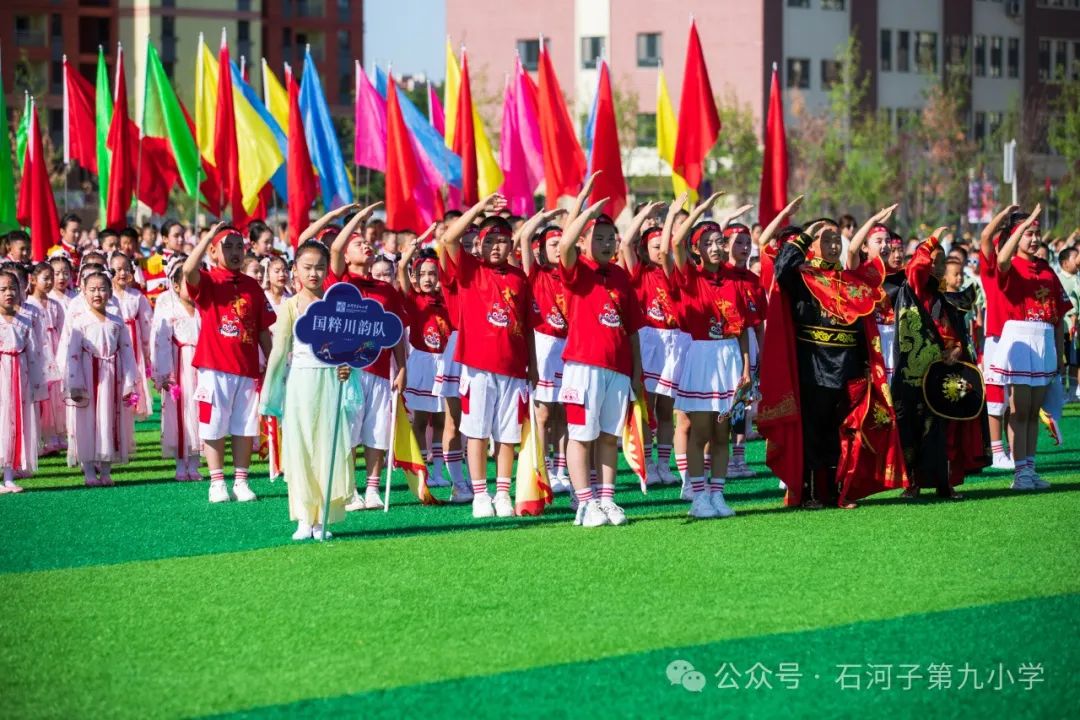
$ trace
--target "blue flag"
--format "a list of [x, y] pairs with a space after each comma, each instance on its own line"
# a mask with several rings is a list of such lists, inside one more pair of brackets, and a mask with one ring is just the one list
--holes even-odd
[[353, 202], [353, 194], [335, 129], [309, 48], [306, 52], [299, 96], [299, 104], [309, 151], [319, 177], [324, 207], [328, 210]]
[[[449, 185], [460, 187], [462, 182], [461, 158], [446, 147], [444, 138], [431, 124], [425, 115], [418, 109], [398, 86], [398, 99], [404, 122], [444, 181]], [[386, 74], [382, 69], [376, 66], [376, 89], [385, 99], [388, 85]]]

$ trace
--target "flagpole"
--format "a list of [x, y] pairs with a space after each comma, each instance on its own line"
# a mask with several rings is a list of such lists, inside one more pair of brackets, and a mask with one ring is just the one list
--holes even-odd
[[[202, 147], [199, 143], [198, 127], [196, 126], [195, 138], [199, 156], [197, 166], [195, 189], [193, 200], [192, 231], [197, 233], [197, 226], [199, 199], [201, 195], [201, 169], [203, 161]], [[198, 41], [196, 79], [196, 90], [195, 105], [197, 110], [203, 82], [203, 56], [204, 36], [200, 31]], [[199, 117], [196, 111], [195, 119], [197, 123]]]
[[144, 77], [143, 98], [139, 122], [139, 139], [137, 155], [137, 166], [135, 195], [135, 225], [139, 226], [139, 218], [140, 212], [138, 194], [140, 189], [142, 156], [142, 140], [144, 136], [147, 88], [149, 72], [150, 37], [148, 33], [147, 38], [147, 43], [146, 60], [144, 64]]
[[[63, 179], [64, 189], [64, 212], [67, 213], [68, 209], [68, 193], [70, 165], [70, 137], [69, 133], [70, 115], [67, 75], [68, 70], [66, 53], [63, 57], [63, 146], [64, 170]], [[2, 92], [2, 87], [0, 87], [0, 92]]]
[[389, 444], [386, 454], [386, 486], [384, 496], [384, 512], [388, 512], [390, 503], [391, 475], [393, 469], [394, 455], [394, 447], [396, 439], [396, 422], [398, 402], [398, 391], [395, 389], [392, 394], [391, 399], [392, 406], [391, 408], [390, 423]]
[[322, 525], [323, 533], [319, 540], [324, 541], [327, 535], [327, 528], [333, 481], [337, 452], [338, 439], [340, 431], [341, 412], [345, 382], [339, 381], [335, 413], [334, 427], [330, 452], [331, 453], [329, 467], [322, 518]]

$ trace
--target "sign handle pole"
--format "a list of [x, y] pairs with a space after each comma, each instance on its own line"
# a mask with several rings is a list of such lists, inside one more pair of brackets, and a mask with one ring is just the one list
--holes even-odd
[[319, 541], [323, 541], [326, 536], [334, 472], [337, 453], [337, 445], [340, 431], [342, 403], [345, 383], [339, 381], [335, 410], [334, 429], [332, 434], [331, 455], [324, 502], [322, 522], [323, 533]]
[[398, 404], [398, 393], [396, 390], [392, 393], [391, 400], [392, 404], [390, 418], [389, 446], [386, 455], [386, 486], [384, 494], [384, 512], [388, 512], [390, 503], [391, 475], [393, 469], [396, 428], [396, 420]]

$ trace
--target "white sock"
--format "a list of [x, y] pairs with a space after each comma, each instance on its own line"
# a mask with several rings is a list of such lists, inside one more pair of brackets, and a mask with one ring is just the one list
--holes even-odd
[[178, 477], [182, 477], [186, 475], [188, 471], [187, 468], [187, 459], [182, 457], [178, 457], [175, 462], [175, 475]]
[[96, 482], [97, 474], [93, 463], [85, 462], [82, 465], [84, 475], [84, 479], [88, 482]]
[[432, 464], [432, 477], [439, 479], [443, 478], [445, 464], [444, 459], [443, 447], [441, 442], [436, 442], [431, 444]]

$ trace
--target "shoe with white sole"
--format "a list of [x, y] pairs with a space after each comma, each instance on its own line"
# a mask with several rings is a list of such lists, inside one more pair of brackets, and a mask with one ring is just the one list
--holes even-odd
[[657, 466], [653, 463], [648, 463], [646, 470], [646, 486], [653, 486], [661, 484], [662, 480]]
[[727, 505], [723, 493], [715, 490], [711, 492], [711, 504], [716, 511], [718, 516], [724, 518], [733, 516], [736, 514], [734, 510]]
[[313, 539], [322, 541], [323, 540], [328, 540], [332, 538], [332, 534], [320, 524], [314, 525], [311, 530], [311, 535]]
[[607, 517], [609, 524], [616, 526], [624, 525], [627, 521], [624, 510], [610, 499], [604, 499], [599, 502], [600, 508]]
[[472, 502], [472, 514], [474, 518], [489, 518], [495, 516], [495, 510], [492, 498], [489, 493], [485, 492], [474, 495]]
[[1015, 470], [1015, 465], [1014, 461], [1007, 453], [994, 453], [993, 455], [991, 468], [998, 470]]
[[1050, 483], [1037, 474], [1034, 470], [1030, 470], [1028, 474], [1031, 480], [1032, 485], [1034, 489], [1047, 489], [1051, 487]]
[[221, 503], [228, 502], [232, 499], [229, 494], [228, 489], [224, 480], [219, 480], [215, 481], [211, 481], [209, 489], [209, 503]]
[[378, 488], [370, 487], [366, 489], [363, 501], [366, 510], [381, 509], [384, 507]]
[[453, 504], [462, 504], [472, 502], [475, 497], [469, 482], [463, 480], [453, 484], [450, 502]]
[[707, 490], [696, 493], [694, 497], [688, 515], [696, 518], [703, 519], [714, 518], [720, 516], [711, 501], [711, 493]]
[[297, 526], [297, 530], [292, 534], [292, 539], [296, 541], [300, 541], [312, 538], [312, 534], [313, 530], [312, 526], [303, 521], [299, 521]]
[[555, 494], [572, 492], [572, 486], [568, 477], [556, 475], [551, 482], [551, 488], [553, 493]]
[[607, 515], [600, 506], [599, 502], [596, 499], [580, 504], [576, 512], [574, 524], [583, 527], [598, 527], [604, 525], [609, 524], [609, 519]]
[[346, 504], [345, 509], [348, 513], [365, 509], [365, 505], [363, 499], [355, 489], [354, 492], [348, 503]]
[[496, 517], [512, 517], [514, 514], [514, 506], [511, 498], [509, 492], [505, 491], [496, 492], [493, 502]]
[[680, 498], [685, 501], [693, 501], [695, 496], [691, 485], [689, 479], [687, 479], [682, 481], [682, 490], [681, 488]]
[[249, 502], [254, 501], [258, 498], [251, 489], [246, 481], [235, 481], [232, 490], [233, 497], [239, 502]]
[[679, 477], [671, 471], [669, 467], [658, 465], [658, 469], [662, 485], [675, 485], [679, 483]]
[[1016, 491], [1027, 491], [1034, 490], [1035, 487], [1032, 481], [1031, 475], [1026, 472], [1023, 472], [1015, 477], [1011, 485], [1010, 484], [1010, 489]]

